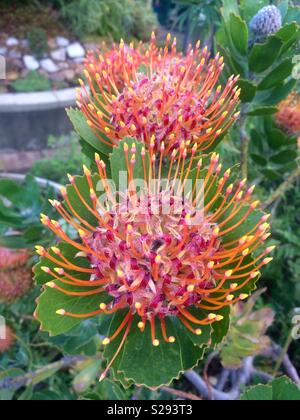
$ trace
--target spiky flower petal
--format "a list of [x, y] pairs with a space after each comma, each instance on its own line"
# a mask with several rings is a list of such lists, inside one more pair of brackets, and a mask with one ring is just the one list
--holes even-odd
[[[160, 344], [157, 332], [158, 319], [163, 340], [171, 344], [176, 341], [176, 337], [167, 333], [166, 320], [176, 318], [195, 336], [200, 336], [204, 327], [222, 321], [224, 317], [218, 311], [248, 297], [259, 275], [260, 268], [272, 261], [268, 256], [273, 248], [261, 248], [269, 235], [268, 215], [255, 211], [260, 203], [252, 199], [253, 188], [246, 187], [246, 179], [234, 186], [230, 181], [230, 171], [222, 172], [218, 154], [213, 154], [207, 167], [203, 169], [201, 160], [191, 177], [191, 163], [187, 160], [186, 143], [182, 143], [179, 154], [172, 153], [169, 175], [166, 180], [162, 180], [163, 145], [158, 155], [154, 155], [154, 150], [151, 146], [148, 155], [144, 148], [139, 153], [135, 143], [130, 148], [125, 142], [124, 151], [130, 188], [115, 194], [107, 179], [105, 163], [96, 155], [97, 176], [92, 176], [88, 169], [84, 167], [84, 177], [78, 180], [70, 175], [71, 186], [61, 191], [66, 203], [52, 201], [60, 216], [77, 230], [80, 242], [69, 237], [58, 222], [42, 214], [42, 223], [47, 226], [63, 241], [75, 249], [76, 258], [71, 259], [64, 254], [61, 248], [53, 248], [48, 251], [41, 247], [37, 247], [38, 254], [43, 257], [42, 267], [48, 287], [75, 299], [102, 296], [102, 303], [91, 312], [70, 313], [65, 307], [56, 311], [59, 316], [83, 319], [102, 314], [112, 314], [126, 309], [126, 316], [112, 335], [103, 341], [103, 345], [109, 345], [123, 333], [123, 339], [102, 378], [115, 360], [132, 330], [144, 332], [146, 324], [150, 325], [152, 345], [157, 348]], [[195, 182], [183, 200], [183, 191], [190, 177], [195, 180], [203, 179], [204, 187], [197, 190]], [[143, 163], [143, 184], [138, 186], [134, 176], [138, 160]], [[104, 200], [97, 195], [100, 184], [105, 192]], [[201, 316], [194, 314], [194, 309], [203, 311]], [[82, 209], [90, 216], [83, 217]], [[132, 323], [137, 316], [139, 321]]]
[[239, 116], [235, 111], [239, 99], [240, 91], [236, 85], [238, 77], [231, 76], [224, 89], [218, 84], [224, 65], [223, 58], [218, 54], [211, 60], [207, 47], [200, 51], [200, 42], [184, 56], [176, 52], [176, 40], [172, 41], [168, 35], [166, 47], [159, 50], [155, 44], [155, 37], [153, 36], [148, 49], [140, 45], [136, 50], [132, 44], [129, 48], [122, 41], [118, 50], [113, 50], [109, 57], [96, 57], [89, 55], [86, 64], [85, 76], [91, 89], [89, 93], [81, 80], [82, 90], [78, 93], [77, 104], [86, 117], [88, 125], [93, 129], [99, 140], [107, 145], [115, 146], [125, 137], [134, 137], [148, 147], [154, 134], [155, 136], [155, 152], [159, 151], [163, 141], [165, 145], [164, 155], [169, 156], [172, 151], [179, 148], [182, 141], [187, 141], [187, 152], [190, 154], [195, 144], [203, 151], [208, 150], [220, 136], [224, 134]]

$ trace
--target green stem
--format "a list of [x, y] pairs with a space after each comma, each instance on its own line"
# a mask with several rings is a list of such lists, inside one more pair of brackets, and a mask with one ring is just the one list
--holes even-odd
[[292, 187], [294, 183], [300, 176], [300, 167], [296, 169], [295, 169], [286, 181], [281, 184], [273, 193], [270, 197], [264, 204], [264, 208], [266, 208], [273, 204], [276, 201], [282, 198], [288, 190]]
[[274, 377], [276, 377], [279, 372], [280, 368], [283, 363], [286, 354], [287, 354], [293, 339], [291, 332], [288, 337], [285, 345], [277, 361], [274, 371]]

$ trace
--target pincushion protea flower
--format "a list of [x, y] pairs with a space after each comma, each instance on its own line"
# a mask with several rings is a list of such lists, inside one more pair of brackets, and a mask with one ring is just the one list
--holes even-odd
[[[195, 169], [191, 171], [191, 161], [187, 159], [187, 147], [183, 142], [178, 153], [172, 152], [169, 174], [165, 183], [162, 179], [162, 170], [165, 145], [161, 145], [159, 154], [155, 155], [154, 139], [150, 145], [149, 152], [135, 144], [121, 143], [131, 189], [115, 194], [107, 179], [105, 163], [96, 154], [97, 175], [92, 176], [91, 172], [84, 166], [84, 178], [69, 177], [71, 186], [61, 191], [65, 202], [50, 201], [60, 216], [78, 232], [78, 242], [67, 235], [59, 222], [42, 215], [42, 223], [54, 232], [61, 240], [63, 245], [48, 250], [37, 246], [37, 252], [43, 259], [35, 270], [37, 277], [46, 287], [45, 294], [37, 309], [36, 316], [46, 328], [42, 311], [51, 301], [46, 299], [47, 290], [54, 292], [52, 299], [66, 296], [71, 307], [77, 299], [76, 312], [71, 312], [67, 307], [57, 307], [56, 315], [68, 319], [84, 319], [103, 314], [110, 315], [125, 311], [125, 316], [108, 337], [103, 340], [105, 347], [118, 342], [115, 352], [101, 378], [105, 378], [108, 371], [118, 357], [131, 333], [143, 335], [150, 329], [149, 346], [160, 347], [162, 340], [171, 345], [176, 345], [176, 335], [167, 331], [170, 320], [177, 320], [193, 337], [200, 337], [204, 329], [224, 320], [219, 311], [239, 301], [246, 299], [253, 288], [261, 267], [273, 260], [267, 256], [275, 247], [260, 248], [269, 236], [268, 216], [256, 210], [260, 203], [251, 198], [254, 188], [247, 188], [245, 179], [235, 186], [230, 183], [231, 170], [222, 173], [222, 166], [216, 153], [212, 155], [208, 168], [200, 161]], [[196, 179], [203, 178], [204, 188], [199, 191], [194, 185], [184, 201], [182, 193], [189, 177]], [[143, 175], [143, 187], [138, 191], [135, 175], [141, 166]], [[101, 185], [106, 193], [104, 201], [99, 199], [96, 191]], [[92, 310], [85, 312], [82, 300], [90, 300]], [[196, 211], [203, 199], [205, 204], [200, 219]]]
[[133, 45], [127, 48], [122, 40], [118, 51], [114, 49], [109, 58], [101, 56], [96, 60], [94, 56], [89, 55], [86, 64], [85, 76], [90, 88], [90, 94], [86, 89], [82, 80], [80, 80], [82, 88], [78, 93], [77, 104], [85, 116], [88, 124], [102, 143], [106, 145], [116, 146], [124, 137], [134, 137], [149, 146], [152, 135], [156, 138], [155, 151], [159, 151], [161, 143], [165, 143], [164, 155], [168, 156], [174, 149], [179, 148], [182, 141], [189, 141], [188, 154], [196, 143], [202, 151], [210, 149], [218, 137], [224, 134], [240, 114], [234, 111], [239, 100], [240, 91], [236, 85], [238, 77], [231, 76], [224, 88], [217, 84], [224, 66], [223, 59], [219, 54], [211, 60], [207, 48], [200, 50], [200, 42], [183, 57], [176, 52], [176, 39], [172, 42], [169, 34], [165, 48], [160, 50], [155, 46], [155, 35], [153, 35], [148, 50], [140, 45], [136, 51]]
[[8, 351], [11, 348], [15, 341], [15, 337], [13, 332], [11, 328], [7, 326], [4, 329], [4, 337], [3, 339], [1, 335], [0, 338], [0, 353], [4, 353]]
[[279, 111], [276, 115], [276, 119], [278, 124], [290, 134], [295, 135], [300, 135], [300, 95], [293, 91], [283, 102], [280, 103], [279, 107]]
[[32, 274], [30, 269], [27, 265], [29, 258], [28, 252], [24, 250], [18, 251], [14, 251], [0, 247], [0, 300], [7, 302], [12, 302], [21, 297], [28, 291], [32, 283]]

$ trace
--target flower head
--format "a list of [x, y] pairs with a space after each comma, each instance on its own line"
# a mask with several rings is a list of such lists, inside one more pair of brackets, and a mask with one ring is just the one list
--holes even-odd
[[[196, 169], [191, 172], [191, 164], [187, 159], [186, 143], [182, 144], [179, 152], [173, 151], [168, 177], [163, 181], [162, 171], [164, 148], [162, 143], [160, 153], [155, 155], [153, 142], [148, 154], [144, 147], [140, 150], [134, 142], [131, 146], [124, 142], [124, 150], [129, 186], [115, 194], [107, 179], [105, 163], [96, 155], [97, 176], [92, 176], [90, 171], [84, 166], [84, 177], [79, 180], [70, 175], [71, 186], [61, 191], [66, 203], [50, 201], [60, 215], [78, 231], [79, 242], [69, 237], [58, 222], [42, 214], [42, 223], [47, 226], [64, 242], [74, 248], [74, 258], [67, 257], [59, 246], [48, 251], [41, 247], [37, 247], [37, 253], [43, 257], [41, 268], [46, 275], [47, 286], [67, 296], [95, 299], [98, 295], [100, 304], [91, 312], [72, 313], [66, 308], [59, 308], [57, 314], [61, 316], [84, 319], [103, 313], [109, 315], [126, 309], [126, 316], [111, 336], [104, 339], [103, 344], [107, 345], [123, 335], [120, 345], [102, 377], [103, 378], [121, 350], [130, 332], [137, 329], [143, 332], [148, 324], [151, 329], [152, 346], [160, 346], [157, 327], [159, 321], [160, 334], [167, 343], [174, 344], [176, 337], [167, 333], [166, 320], [176, 317], [191, 334], [201, 335], [203, 327], [222, 321], [220, 310], [246, 298], [252, 289], [262, 267], [273, 259], [268, 257], [274, 247], [260, 249], [269, 235], [268, 215], [255, 211], [260, 204], [252, 198], [254, 187], [248, 188], [244, 179], [235, 186], [230, 182], [230, 170], [223, 172], [218, 154], [213, 154], [207, 167], [200, 159]], [[140, 164], [143, 169], [143, 181], [138, 187], [134, 172]], [[189, 178], [203, 181], [203, 188], [198, 188], [194, 181], [186, 191]], [[100, 184], [105, 192], [103, 197], [96, 193]], [[84, 218], [80, 208], [88, 212]], [[204, 311], [196, 315], [194, 309]]]
[[290, 134], [293, 135], [300, 135], [300, 95], [293, 91], [283, 102], [280, 103], [279, 107], [279, 111], [276, 116], [276, 120], [279, 126], [280, 126]]
[[159, 151], [163, 141], [165, 145], [164, 156], [168, 156], [172, 151], [179, 148], [182, 141], [190, 142], [186, 150], [190, 153], [195, 143], [203, 151], [209, 149], [219, 136], [220, 138], [240, 115], [234, 111], [239, 100], [240, 91], [236, 85], [238, 77], [231, 76], [224, 88], [218, 82], [224, 66], [223, 58], [218, 54], [211, 60], [207, 47], [200, 51], [200, 42], [185, 57], [176, 52], [176, 38], [173, 43], [169, 35], [164, 49], [158, 49], [155, 44], [155, 37], [153, 36], [148, 49], [140, 44], [136, 50], [132, 44], [129, 48], [123, 42], [106, 57], [101, 56], [97, 59], [90, 54], [87, 59], [85, 73], [90, 89], [90, 94], [81, 80], [82, 90], [78, 93], [77, 104], [86, 117], [88, 125], [93, 129], [99, 140], [108, 145], [115, 146], [125, 137], [134, 137], [149, 147], [152, 136], [155, 135], [155, 152]]
[[13, 332], [11, 328], [7, 326], [6, 326], [4, 330], [4, 336], [3, 338], [0, 334], [0, 353], [4, 353], [8, 351], [11, 348], [15, 341], [15, 337]]
[[266, 36], [273, 33], [277, 32], [281, 28], [282, 24], [282, 16], [280, 10], [274, 5], [268, 5], [270, 6], [263, 7], [252, 19], [250, 23], [250, 27], [253, 32], [259, 36]]
[[0, 300], [8, 303], [12, 302], [21, 297], [28, 291], [32, 283], [32, 276], [30, 268], [27, 267], [29, 256], [27, 251], [14, 251], [0, 247]]

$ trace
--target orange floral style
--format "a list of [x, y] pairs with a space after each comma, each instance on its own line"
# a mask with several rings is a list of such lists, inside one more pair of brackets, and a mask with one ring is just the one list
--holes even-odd
[[91, 92], [85, 88], [84, 82], [80, 80], [81, 88], [78, 92], [77, 105], [86, 117], [88, 125], [92, 128], [99, 140], [109, 146], [116, 146], [123, 138], [134, 137], [147, 146], [150, 145], [151, 137], [155, 135], [155, 152], [159, 151], [161, 143], [165, 143], [164, 156], [168, 156], [174, 149], [178, 149], [183, 140], [191, 143], [187, 148], [189, 154], [196, 143], [202, 151], [208, 150], [213, 144], [233, 123], [240, 116], [235, 107], [239, 101], [240, 90], [236, 85], [239, 76], [231, 76], [224, 89], [218, 83], [224, 65], [223, 58], [218, 54], [211, 60], [207, 47], [200, 51], [200, 42], [183, 57], [176, 49], [176, 39], [172, 40], [169, 34], [164, 50], [156, 47], [154, 33], [148, 48], [141, 44], [136, 49], [132, 43], [128, 48], [122, 40], [119, 49], [114, 49], [105, 56], [96, 57], [89, 53], [86, 63], [85, 75]]
[[0, 353], [4, 353], [8, 351], [11, 348], [15, 341], [15, 337], [13, 332], [11, 328], [7, 326], [5, 328], [5, 335], [4, 333], [5, 338], [2, 339], [0, 335]]
[[290, 134], [295, 135], [300, 135], [300, 95], [295, 92], [291, 93], [287, 99], [282, 102], [279, 106], [279, 111], [276, 116], [277, 123], [283, 128]]
[[[254, 284], [261, 268], [273, 259], [268, 257], [275, 247], [263, 248], [252, 261], [248, 256], [258, 250], [269, 236], [268, 215], [262, 215], [241, 238], [227, 235], [240, 229], [259, 205], [258, 201], [250, 200], [255, 187], [247, 188], [245, 179], [236, 185], [230, 184], [231, 170], [223, 171], [217, 154], [212, 155], [204, 180], [204, 189], [198, 192], [195, 186], [183, 203], [182, 192], [190, 175], [191, 165], [187, 158], [187, 146], [183, 142], [178, 152], [176, 148], [172, 153], [168, 181], [162, 185], [162, 170], [165, 145], [161, 144], [159, 155], [155, 154], [155, 139], [150, 143], [149, 156], [144, 148], [139, 153], [135, 144], [130, 148], [125, 142], [124, 153], [126, 158], [128, 176], [131, 187], [126, 197], [120, 192], [117, 200], [108, 183], [105, 163], [96, 155], [99, 179], [107, 195], [105, 204], [101, 203], [95, 192], [95, 176], [84, 166], [84, 180], [90, 192], [89, 198], [81, 192], [74, 177], [68, 176], [80, 203], [98, 221], [94, 227], [79, 215], [65, 187], [61, 191], [65, 202], [50, 201], [60, 216], [76, 229], [80, 238], [78, 243], [69, 237], [58, 222], [42, 215], [42, 223], [50, 228], [61, 240], [70, 244], [89, 263], [84, 267], [76, 265], [76, 259], [70, 261], [57, 246], [48, 251], [42, 247], [37, 247], [38, 254], [57, 268], [41, 267], [53, 279], [46, 285], [64, 294], [76, 297], [103, 295], [103, 302], [93, 313], [71, 313], [62, 308], [57, 311], [57, 315], [83, 319], [102, 314], [112, 314], [122, 309], [128, 309], [127, 314], [113, 335], [104, 339], [103, 344], [107, 345], [123, 334], [119, 348], [101, 377], [103, 379], [120, 352], [132, 328], [137, 328], [143, 333], [148, 322], [151, 328], [153, 346], [160, 346], [156, 329], [159, 320], [164, 341], [174, 343], [176, 338], [167, 334], [166, 321], [169, 317], [177, 317], [190, 332], [201, 336], [201, 327], [222, 321], [223, 317], [217, 314], [219, 310], [247, 298], [245, 287], [250, 283]], [[134, 175], [137, 159], [142, 162], [145, 187], [138, 194]], [[191, 308], [199, 308], [207, 313], [203, 318], [191, 314]], [[196, 210], [204, 198], [205, 203], [201, 218], [197, 219]], [[196, 179], [201, 178], [203, 162], [198, 160]], [[179, 212], [174, 210], [179, 203], [183, 205]], [[168, 212], [162, 211], [168, 203], [171, 207]], [[83, 272], [88, 277], [82, 281]], [[181, 182], [177, 183], [172, 180], [179, 178]], [[72, 285], [76, 291], [68, 289]], [[105, 300], [109, 295], [110, 303]]]
[[29, 256], [28, 252], [24, 250], [17, 251], [4, 248], [0, 248], [0, 300], [7, 302], [12, 302], [21, 297], [30, 289], [32, 282], [32, 276], [31, 269], [27, 267]]

